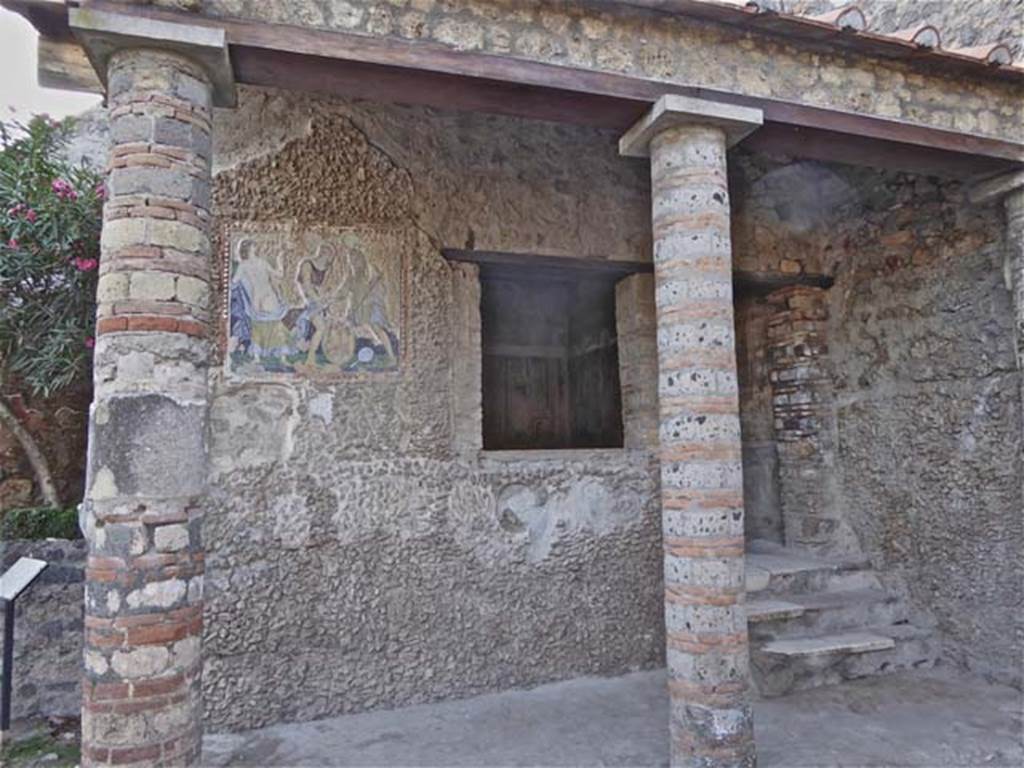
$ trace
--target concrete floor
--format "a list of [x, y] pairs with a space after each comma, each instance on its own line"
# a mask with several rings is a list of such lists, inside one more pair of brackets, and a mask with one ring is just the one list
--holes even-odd
[[[262, 729], [246, 733], [208, 735], [204, 742], [204, 765], [218, 766], [659, 766], [667, 764], [666, 724], [667, 708], [662, 670], [609, 679], [583, 679], [476, 698]], [[761, 768], [900, 766], [940, 768], [1024, 765], [1022, 742], [1022, 696], [1018, 690], [947, 672], [934, 671], [870, 679], [758, 702], [755, 719]]]

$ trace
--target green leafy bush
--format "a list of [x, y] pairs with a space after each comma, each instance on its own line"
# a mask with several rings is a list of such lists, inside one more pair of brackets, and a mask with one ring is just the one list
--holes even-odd
[[0, 122], [0, 425], [18, 440], [35, 474], [42, 501], [50, 507], [63, 507], [49, 464], [40, 444], [8, 405], [7, 397], [13, 394], [49, 397], [71, 385], [88, 381], [94, 342], [96, 286], [98, 282], [99, 246], [104, 190], [99, 174], [84, 165], [74, 167], [63, 152], [72, 126], [40, 115], [26, 125]]
[[8, 510], [0, 520], [0, 540], [57, 538], [62, 539], [73, 539], [82, 538], [78, 523], [77, 508], [32, 507]]
[[0, 362], [5, 379], [15, 379], [34, 394], [48, 397], [89, 373], [94, 336], [95, 298], [99, 260], [99, 241], [104, 190], [99, 175], [86, 166], [72, 166], [61, 152], [68, 138], [69, 125], [38, 116], [26, 125], [0, 123]]

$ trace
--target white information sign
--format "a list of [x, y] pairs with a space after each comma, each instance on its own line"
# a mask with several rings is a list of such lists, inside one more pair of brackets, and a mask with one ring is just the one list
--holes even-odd
[[22, 557], [0, 577], [0, 598], [7, 601], [11, 601], [17, 598], [39, 575], [47, 566], [46, 561]]

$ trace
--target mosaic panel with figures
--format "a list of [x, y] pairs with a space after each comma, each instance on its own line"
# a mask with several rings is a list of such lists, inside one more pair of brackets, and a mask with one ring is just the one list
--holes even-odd
[[221, 243], [227, 251], [227, 333], [225, 361], [230, 373], [246, 376], [273, 374], [300, 375], [321, 378], [355, 373], [397, 370], [401, 358], [402, 316], [402, 241], [389, 232], [358, 229], [322, 229], [295, 231], [289, 228], [234, 227], [227, 230]]

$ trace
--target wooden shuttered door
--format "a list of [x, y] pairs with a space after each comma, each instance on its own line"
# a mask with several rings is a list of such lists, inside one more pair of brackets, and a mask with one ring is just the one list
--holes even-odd
[[483, 421], [484, 449], [553, 449], [587, 447], [616, 447], [622, 445], [622, 432], [614, 310], [614, 281], [606, 277], [581, 279], [573, 273], [516, 274], [503, 270], [482, 276], [481, 313], [483, 337]]

